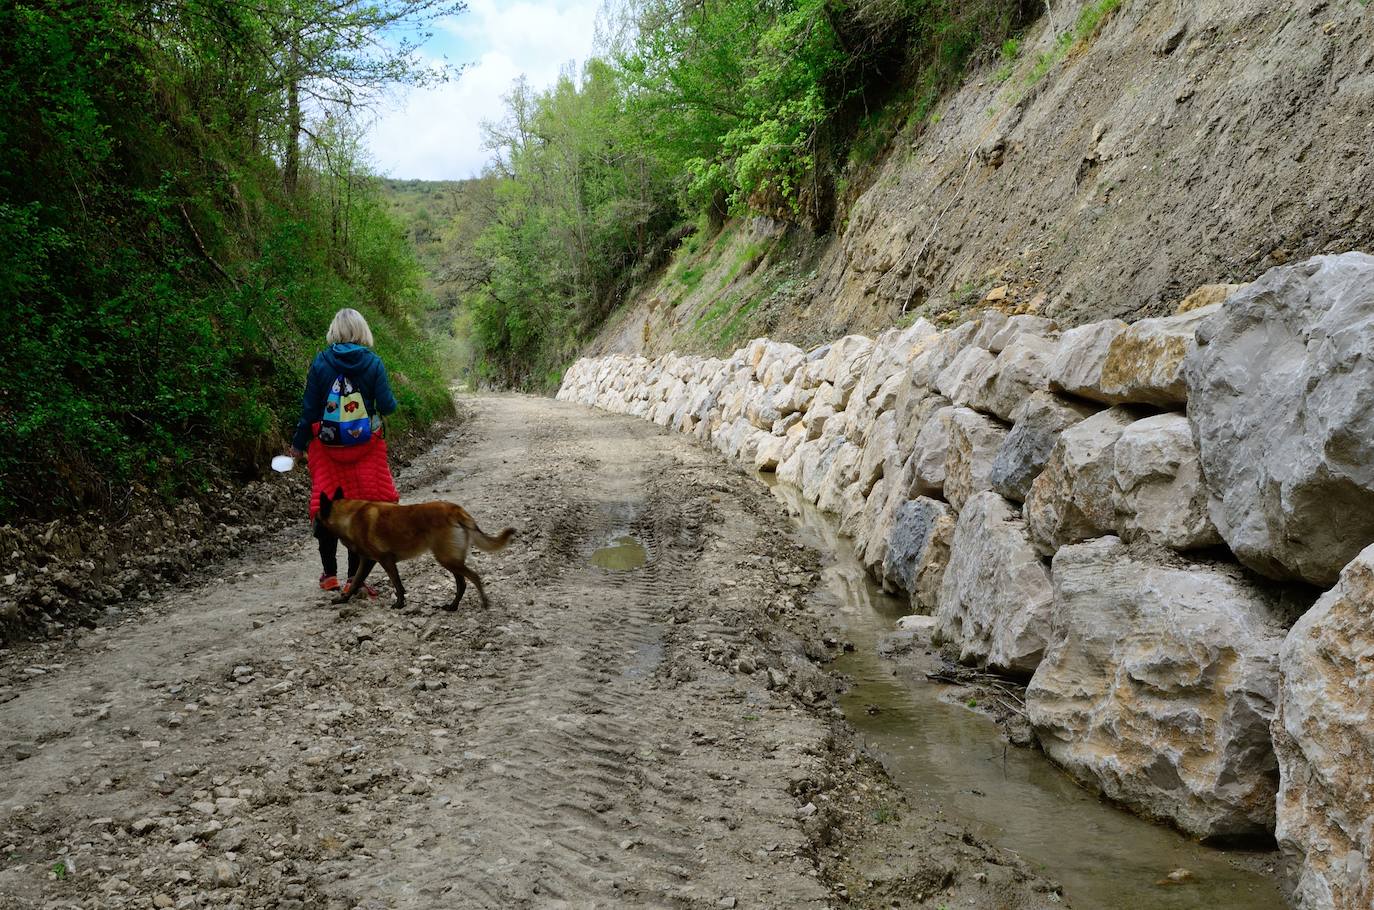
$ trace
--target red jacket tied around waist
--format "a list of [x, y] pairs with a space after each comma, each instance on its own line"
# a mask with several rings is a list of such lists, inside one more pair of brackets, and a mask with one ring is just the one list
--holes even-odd
[[315, 423], [307, 452], [312, 486], [309, 509], [310, 518], [314, 518], [318, 510], [319, 494], [324, 493], [331, 497], [341, 486], [345, 498], [398, 503], [399, 497], [389, 465], [385, 438], [375, 434], [366, 444], [343, 447], [324, 446], [315, 435], [319, 425]]

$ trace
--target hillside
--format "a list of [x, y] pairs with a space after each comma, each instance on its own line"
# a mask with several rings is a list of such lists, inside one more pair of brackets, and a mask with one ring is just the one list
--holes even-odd
[[7, 253], [0, 265], [0, 306], [10, 326], [10, 364], [0, 383], [0, 522], [51, 519], [84, 511], [119, 524], [148, 499], [164, 504], [261, 476], [295, 422], [304, 372], [336, 310], [347, 305], [364, 310], [395, 377], [403, 417], [394, 424], [399, 433], [451, 412], [443, 370], [422, 324], [427, 304], [413, 255], [359, 160], [343, 102], [327, 117], [320, 100], [340, 78], [361, 90], [378, 73], [401, 79], [404, 59], [366, 59], [357, 38], [415, 11], [404, 3], [352, 12], [300, 2], [253, 7], [190, 2], [158, 10], [124, 0], [84, 4], [8, 5], [0, 14], [6, 52], [0, 65], [0, 235]]
[[718, 236], [703, 231], [678, 250], [673, 264], [602, 328], [587, 352], [727, 351], [744, 339], [763, 334], [809, 346], [852, 331], [872, 332], [919, 314], [948, 325], [992, 304], [1003, 310], [1044, 314], [1065, 327], [1104, 317], [1134, 318], [1161, 314], [1200, 284], [1248, 282], [1270, 267], [1318, 253], [1374, 248], [1374, 172], [1367, 145], [1374, 91], [1374, 11], [1356, 2], [1280, 5], [1258, 2], [1190, 4], [1096, 0], [1054, 6], [1000, 55], [978, 68], [922, 118], [914, 115], [886, 148], [833, 234], [819, 234], [763, 216], [736, 218]]

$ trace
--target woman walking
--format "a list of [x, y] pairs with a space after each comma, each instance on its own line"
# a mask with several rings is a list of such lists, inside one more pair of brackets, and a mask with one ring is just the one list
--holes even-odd
[[[382, 435], [381, 416], [393, 413], [397, 407], [382, 360], [371, 350], [374, 340], [367, 322], [357, 310], [346, 308], [337, 312], [326, 334], [327, 347], [316, 356], [307, 375], [301, 415], [289, 452], [295, 457], [307, 456], [312, 484], [310, 516], [314, 521], [321, 491], [332, 497], [336, 489], [343, 488], [345, 498], [396, 503], [399, 499], [388, 462], [386, 442]], [[322, 566], [319, 584], [324, 591], [338, 590], [337, 553], [338, 540], [314, 522]], [[351, 579], [357, 568], [357, 556], [349, 550], [346, 578]], [[376, 595], [369, 585], [368, 594]]]

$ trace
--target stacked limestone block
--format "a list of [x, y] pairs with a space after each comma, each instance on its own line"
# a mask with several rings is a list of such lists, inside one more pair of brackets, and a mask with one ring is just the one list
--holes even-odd
[[[1304, 864], [1298, 898], [1306, 906], [1352, 906], [1367, 893], [1372, 799], [1337, 809], [1327, 790], [1310, 799], [1288, 784], [1294, 773], [1320, 778], [1328, 752], [1305, 749], [1304, 736], [1345, 726], [1368, 739], [1373, 718], [1351, 712], [1313, 722], [1315, 699], [1282, 732], [1277, 756], [1270, 731], [1286, 680], [1301, 680], [1317, 649], [1292, 645], [1290, 597], [1260, 575], [1330, 587], [1374, 532], [1374, 258], [1353, 252], [1284, 267], [1202, 305], [1190, 298], [1176, 315], [1127, 323], [1112, 319], [1061, 331], [1047, 318], [991, 313], [941, 333], [924, 320], [870, 338], [850, 335], [810, 351], [760, 338], [724, 359], [669, 355], [654, 360], [619, 356], [580, 361], [567, 372], [558, 398], [648, 419], [712, 445], [751, 468], [774, 472], [836, 518], [878, 583], [911, 596], [913, 612], [934, 614], [936, 633], [967, 661], [1030, 680], [1028, 704], [1037, 733], [1051, 755], [1080, 778], [1139, 811], [1206, 838], [1251, 836], [1275, 830], [1275, 793], [1286, 787], [1276, 812], [1286, 848]], [[1351, 681], [1370, 658], [1354, 637], [1328, 634], [1322, 650]], [[1331, 831], [1345, 832], [1345, 859], [1332, 863]], [[1352, 785], [1348, 773], [1327, 789], [1344, 796]]]

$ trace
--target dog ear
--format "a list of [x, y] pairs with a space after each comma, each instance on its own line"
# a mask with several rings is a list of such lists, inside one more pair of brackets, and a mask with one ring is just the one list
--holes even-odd
[[331, 511], [332, 503], [325, 492], [319, 493], [319, 507], [318, 514], [320, 519], [327, 520]]
[[338, 501], [344, 499], [344, 491], [342, 486], [338, 486], [333, 497], [334, 501]]

